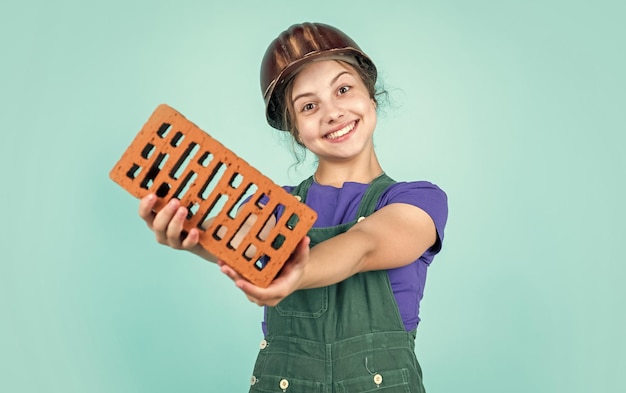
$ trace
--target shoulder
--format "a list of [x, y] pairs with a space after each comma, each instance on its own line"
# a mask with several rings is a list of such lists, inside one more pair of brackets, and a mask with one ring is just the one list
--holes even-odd
[[402, 203], [415, 206], [426, 212], [433, 219], [438, 234], [439, 240], [443, 240], [443, 235], [448, 217], [448, 197], [441, 187], [429, 181], [409, 181], [407, 182], [397, 182], [388, 187], [381, 196], [378, 202], [377, 209], [396, 203]]
[[397, 182], [388, 187], [381, 196], [379, 203], [380, 207], [384, 206], [391, 203], [400, 203], [419, 204], [426, 203], [436, 205], [440, 208], [447, 208], [447, 194], [437, 185], [428, 181], [410, 181], [408, 182]]

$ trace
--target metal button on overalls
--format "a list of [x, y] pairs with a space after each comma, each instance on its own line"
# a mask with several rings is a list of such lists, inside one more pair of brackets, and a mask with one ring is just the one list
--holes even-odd
[[286, 379], [281, 379], [279, 385], [279, 386], [284, 392], [289, 386], [289, 381]]
[[260, 345], [259, 346], [261, 350], [265, 349], [268, 345], [267, 341], [264, 339], [260, 342]]

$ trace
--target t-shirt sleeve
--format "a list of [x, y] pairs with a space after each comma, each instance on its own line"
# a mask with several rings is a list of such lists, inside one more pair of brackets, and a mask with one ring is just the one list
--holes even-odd
[[427, 252], [433, 255], [437, 254], [441, 249], [444, 237], [444, 231], [448, 215], [448, 207], [447, 196], [445, 192], [435, 184], [424, 181], [419, 181], [415, 182], [399, 182], [393, 185], [386, 190], [381, 197], [378, 203], [377, 209], [393, 203], [406, 203], [417, 207], [423, 210], [433, 219], [437, 234], [437, 241]]

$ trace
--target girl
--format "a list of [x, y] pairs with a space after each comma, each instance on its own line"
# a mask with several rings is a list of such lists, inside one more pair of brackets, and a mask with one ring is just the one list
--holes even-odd
[[376, 68], [371, 60], [350, 37], [334, 27], [317, 23], [304, 23], [292, 26], [281, 34], [268, 47], [261, 66], [261, 85], [265, 100], [267, 121], [274, 128], [290, 132], [296, 142], [317, 156], [318, 164], [313, 175], [295, 187], [285, 187], [319, 214], [314, 227], [300, 243], [276, 279], [266, 288], [256, 287], [198, 245], [199, 230], [193, 229], [184, 237], [182, 230], [187, 211], [174, 199], [156, 215], [151, 211], [156, 198], [151, 194], [140, 201], [139, 214], [154, 232], [159, 243], [191, 251], [219, 265], [252, 302], [265, 307], [264, 336], [251, 381], [251, 392], [367, 392], [382, 389], [386, 392], [423, 392], [422, 373], [414, 352], [415, 333], [419, 320], [418, 313], [428, 266], [441, 248], [447, 216], [447, 197], [435, 184], [423, 181], [396, 182], [384, 173], [375, 153], [373, 139], [377, 116]]

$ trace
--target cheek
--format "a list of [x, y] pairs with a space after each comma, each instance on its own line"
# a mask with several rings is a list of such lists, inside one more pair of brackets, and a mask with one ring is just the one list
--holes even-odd
[[306, 139], [308, 135], [310, 136], [313, 132], [310, 130], [316, 129], [316, 125], [315, 121], [311, 115], [307, 117], [299, 117], [295, 119], [295, 123], [297, 135], [299, 135], [300, 140]]
[[361, 100], [359, 106], [361, 112], [367, 115], [371, 116], [376, 114], [376, 104], [372, 99], [368, 99], [366, 100]]

